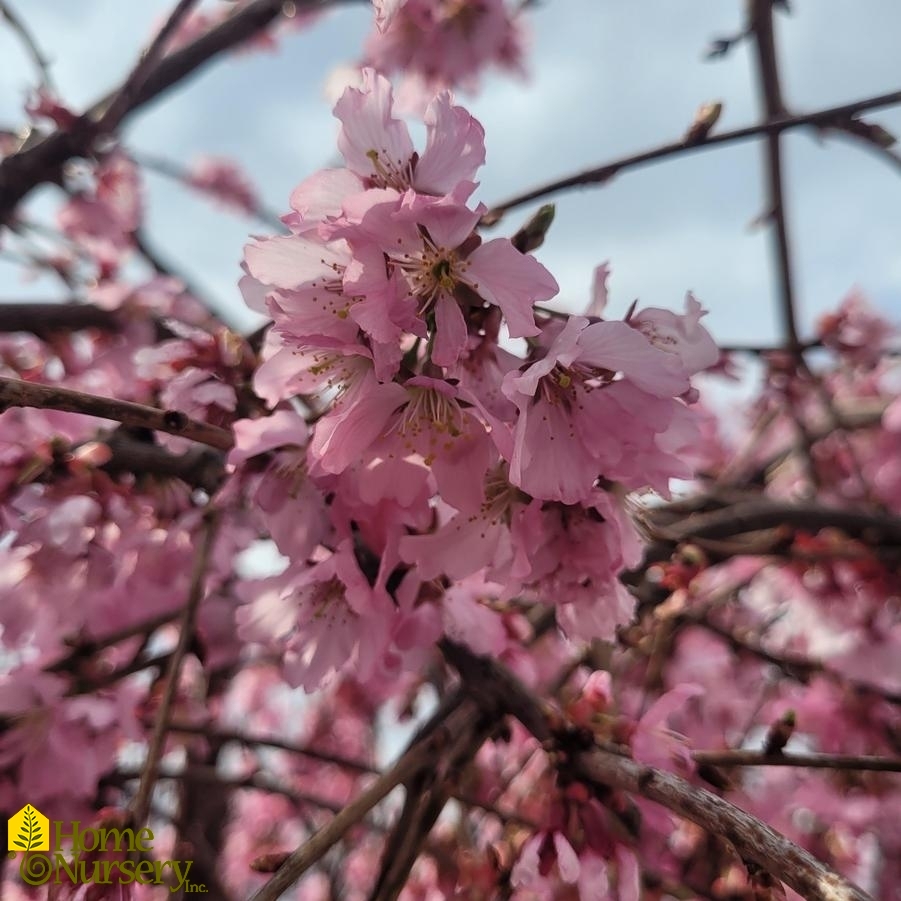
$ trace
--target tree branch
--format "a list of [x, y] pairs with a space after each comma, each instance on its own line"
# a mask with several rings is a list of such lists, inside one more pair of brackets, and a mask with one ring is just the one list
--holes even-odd
[[[129, 151], [129, 156], [140, 166], [145, 169], [187, 186], [201, 194], [209, 192], [192, 184], [189, 171], [184, 167], [174, 161], [148, 153]], [[284, 233], [287, 229], [277, 214], [266, 208], [261, 203], [256, 202], [250, 214], [262, 224], [279, 233]]]
[[[778, 266], [780, 303], [786, 346], [796, 359], [802, 358], [801, 343], [797, 326], [793, 281], [792, 264], [786, 217], [780, 132], [770, 132], [766, 138], [766, 177], [768, 185], [768, 215], [772, 217]], [[748, 32], [753, 37], [766, 121], [771, 122], [786, 115], [781, 89], [774, 33], [773, 12], [773, 0], [749, 0], [749, 19]]]
[[745, 860], [751, 861], [793, 889], [809, 901], [872, 901], [870, 896], [829, 869], [817, 859], [760, 821], [721, 798], [668, 773], [638, 763], [627, 757], [595, 748], [585, 752], [570, 755], [560, 738], [565, 736], [567, 729], [552, 728], [551, 722], [563, 724], [562, 715], [556, 712], [550, 715], [539, 700], [503, 666], [492, 659], [479, 657], [461, 645], [444, 642], [451, 654], [451, 663], [460, 670], [467, 688], [480, 702], [487, 701], [491, 709], [512, 713], [541, 743], [552, 742], [569, 760], [561, 763], [578, 779], [606, 795], [608, 788], [619, 789], [652, 800], [715, 835], [727, 838]]
[[[222, 23], [187, 46], [166, 56], [156, 64], [137, 88], [120, 116], [123, 120], [199, 69], [220, 54], [237, 46], [261, 31], [282, 15], [285, 5], [283, 0], [255, 0]], [[0, 164], [0, 222], [6, 220], [15, 208], [37, 185], [49, 181], [60, 182], [63, 164], [71, 158], [89, 156], [95, 136], [94, 124], [119, 91], [115, 91], [91, 106], [71, 130], [57, 131], [5, 158]], [[340, 0], [294, 0], [293, 7], [304, 10], [327, 6]]]
[[205, 592], [205, 582], [219, 520], [217, 512], [209, 507], [204, 516], [200, 545], [195, 558], [188, 599], [181, 617], [178, 641], [169, 662], [164, 692], [158, 709], [155, 727], [149, 743], [147, 755], [138, 789], [130, 807], [130, 818], [137, 827], [143, 825], [147, 818], [159, 763], [162, 756], [168, 728], [169, 717], [177, 691], [181, 667], [194, 635], [194, 625], [197, 611]]
[[117, 312], [100, 308], [93, 305], [72, 301], [70, 302], [0, 302], [0, 332], [28, 332], [42, 338], [61, 332], [75, 331], [90, 328], [113, 332], [119, 331], [122, 326], [122, 319]]
[[822, 661], [808, 658], [801, 655], [772, 651], [761, 644], [703, 617], [694, 621], [709, 631], [725, 640], [734, 651], [740, 653], [744, 652], [778, 668], [782, 673], [805, 684], [814, 675], [820, 674], [835, 682], [848, 686], [859, 692], [875, 696], [895, 705], [901, 705], [901, 691], [894, 691], [848, 676], [829, 667]]
[[171, 14], [155, 36], [119, 89], [110, 98], [100, 116], [95, 118], [94, 129], [96, 134], [113, 133], [126, 114], [134, 105], [139, 92], [164, 53], [168, 42], [198, 0], [178, 0]]
[[234, 730], [222, 729], [179, 721], [171, 721], [169, 732], [200, 735], [221, 742], [234, 742], [244, 745], [252, 746], [257, 745], [276, 749], [308, 757], [324, 763], [331, 764], [363, 774], [379, 773], [378, 769], [366, 763], [334, 753], [321, 751], [277, 738], [250, 734]]
[[120, 422], [127, 425], [146, 428], [175, 435], [222, 450], [229, 450], [233, 445], [233, 437], [229, 431], [210, 424], [191, 419], [182, 412], [174, 410], [164, 410], [131, 402], [97, 396], [56, 386], [38, 384], [10, 378], [0, 377], [0, 410], [12, 407], [31, 407], [79, 413]]
[[49, 61], [40, 48], [27, 25], [10, 6], [5, 0], [0, 0], [0, 18], [5, 19], [9, 26], [18, 36], [26, 51], [31, 58], [37, 71], [41, 83], [44, 89], [52, 93], [54, 89], [49, 69]]
[[225, 476], [225, 455], [207, 446], [193, 446], [181, 454], [175, 454], [160, 445], [128, 435], [127, 430], [117, 429], [103, 441], [112, 450], [112, 457], [99, 468], [112, 475], [131, 473], [137, 476], [154, 476], [164, 478], [177, 478], [192, 487], [199, 488], [211, 495], [220, 487]]
[[869, 895], [828, 868], [820, 861], [753, 816], [705, 789], [697, 788], [679, 777], [635, 762], [631, 759], [599, 750], [594, 750], [577, 756], [572, 762], [577, 775], [594, 786], [607, 786], [639, 795], [660, 805], [700, 826], [710, 833], [727, 838], [742, 858], [755, 864], [790, 887], [808, 901], [873, 901]]
[[768, 755], [758, 751], [736, 750], [708, 751], [692, 751], [691, 756], [696, 763], [727, 767], [732, 766], [748, 767], [763, 766], [790, 767], [843, 770], [854, 770], [884, 772], [901, 772], [901, 759], [897, 759], [873, 756], [853, 756], [829, 754], [802, 754], [792, 753]]
[[178, 617], [183, 611], [177, 610], [169, 613], [160, 614], [152, 618], [118, 630], [103, 636], [82, 638], [73, 643], [71, 652], [43, 668], [47, 672], [68, 672], [73, 670], [80, 662], [113, 645], [137, 636], [147, 636]]
[[378, 803], [394, 789], [434, 765], [436, 756], [471, 720], [473, 710], [465, 706], [453, 708], [443, 723], [416, 738], [396, 763], [306, 842], [291, 854], [271, 879], [254, 894], [249, 901], [275, 901], [308, 869], [317, 861]]
[[551, 182], [511, 198], [492, 207], [482, 218], [482, 225], [488, 227], [497, 224], [506, 212], [535, 200], [573, 188], [603, 184], [619, 173], [670, 157], [707, 149], [723, 144], [742, 141], [806, 126], [828, 127], [842, 119], [846, 119], [866, 110], [901, 104], [901, 89], [838, 106], [803, 114], [781, 116], [770, 121], [709, 136], [702, 142], [690, 143], [682, 139], [635, 154], [623, 157]]
[[[654, 527], [654, 532], [668, 542], [679, 543], [695, 537], [724, 538], [744, 533], [785, 526], [801, 530], [815, 532], [825, 528], [836, 528], [871, 545], [888, 544], [901, 545], [901, 518], [892, 514], [835, 508], [817, 504], [797, 504], [767, 499], [759, 499], [737, 503], [722, 509], [691, 515], [675, 524]], [[652, 509], [649, 513], [652, 524], [654, 513]]]

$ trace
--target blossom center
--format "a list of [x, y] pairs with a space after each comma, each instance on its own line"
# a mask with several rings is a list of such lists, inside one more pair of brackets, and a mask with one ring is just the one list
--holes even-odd
[[381, 188], [391, 188], [403, 192], [408, 188], [412, 181], [416, 160], [416, 153], [408, 160], [392, 160], [385, 148], [380, 151], [372, 147], [366, 154], [372, 163], [374, 173], [370, 178], [374, 187]]
[[340, 612], [341, 619], [346, 618], [347, 609], [344, 584], [336, 576], [317, 584], [313, 591], [311, 600], [312, 616], [313, 620], [320, 620], [326, 617], [333, 621]]
[[420, 300], [419, 315], [424, 316], [433, 308], [441, 293], [452, 294], [463, 279], [463, 275], [468, 267], [468, 263], [460, 258], [456, 251], [436, 244], [423, 229], [423, 244], [421, 252], [404, 255], [394, 260], [407, 277], [411, 293]]
[[456, 400], [432, 388], [417, 386], [409, 389], [409, 401], [405, 406], [396, 424], [396, 429], [400, 435], [414, 440], [424, 435], [433, 435], [433, 441], [439, 436], [454, 439], [460, 437], [464, 431], [463, 414]]
[[567, 367], [557, 364], [551, 372], [540, 380], [540, 386], [541, 398], [547, 403], [561, 406], [568, 409], [575, 405], [579, 390], [586, 388], [585, 384], [592, 375], [582, 367]]
[[481, 517], [491, 522], [496, 522], [509, 519], [508, 515], [514, 503], [527, 500], [527, 496], [518, 488], [509, 482], [507, 466], [503, 464], [489, 471], [486, 477], [484, 485], [484, 499], [480, 511]]

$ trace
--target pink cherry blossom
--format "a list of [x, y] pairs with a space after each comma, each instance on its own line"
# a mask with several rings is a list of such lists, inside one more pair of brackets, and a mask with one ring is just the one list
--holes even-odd
[[460, 85], [470, 89], [474, 87], [481, 69], [492, 64], [516, 71], [521, 71], [522, 45], [521, 24], [512, 4], [502, 0], [407, 0], [401, 4], [395, 2], [378, 6], [378, 30], [372, 34], [367, 45], [367, 61], [377, 69], [386, 73], [401, 70], [420, 81], [424, 93]]
[[231, 160], [215, 157], [202, 157], [194, 161], [187, 174], [187, 181], [191, 186], [209, 194], [221, 203], [224, 207], [248, 214], [252, 214], [258, 209], [258, 203], [254, 189], [247, 177]]
[[445, 92], [439, 95], [429, 104], [424, 116], [427, 132], [426, 148], [421, 155], [415, 152], [406, 125], [393, 115], [393, 93], [390, 83], [373, 69], [363, 68], [361, 88], [348, 88], [335, 106], [335, 114], [342, 122], [338, 145], [349, 169], [361, 179], [361, 186], [393, 189], [400, 192], [412, 188], [423, 194], [447, 195], [461, 182], [470, 181], [485, 159], [484, 132], [480, 124], [462, 108], [453, 105], [451, 95]]
[[[621, 459], [621, 439], [617, 438], [614, 424], [623, 425], [619, 405], [611, 399], [610, 390], [619, 391], [613, 377], [621, 372], [624, 381], [653, 396], [662, 398], [682, 394], [689, 386], [677, 356], [658, 349], [625, 323], [605, 322], [590, 324], [585, 318], [571, 317], [542, 357], [520, 373], [508, 373], [502, 386], [505, 394], [519, 409], [511, 467], [511, 480], [533, 496], [573, 504], [585, 498], [600, 474], [616, 478], [610, 468]], [[646, 430], [647, 441], [653, 442], [653, 430]]]

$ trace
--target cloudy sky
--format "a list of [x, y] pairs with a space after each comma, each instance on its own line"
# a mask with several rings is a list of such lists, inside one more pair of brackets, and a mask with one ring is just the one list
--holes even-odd
[[[527, 82], [491, 74], [477, 98], [461, 98], [486, 127], [488, 156], [477, 197], [490, 205], [538, 183], [682, 136], [700, 102], [720, 99], [725, 106], [720, 129], [751, 124], [758, 116], [751, 55], [741, 46], [721, 62], [702, 61], [709, 39], [734, 32], [741, 25], [742, 0], [540, 0], [530, 17], [533, 48]], [[690, 155], [624, 174], [608, 185], [559, 196], [556, 222], [539, 256], [561, 283], [560, 303], [573, 310], [585, 305], [594, 265], [611, 261], [612, 313], [621, 314], [636, 296], [647, 306], [680, 306], [686, 289], [694, 292], [711, 311], [708, 324], [721, 342], [776, 340], [779, 334], [769, 234], [750, 225], [763, 211], [761, 145], [750, 142]], [[130, 121], [127, 146], [185, 163], [202, 153], [231, 156], [247, 170], [268, 207], [284, 212], [292, 185], [334, 159], [336, 125], [322, 87], [328, 71], [357, 57], [371, 18], [366, 6], [352, 4], [331, 13], [309, 30], [284, 36], [277, 51], [227, 56]], [[901, 320], [901, 178], [882, 159], [841, 139], [794, 132], [786, 140], [789, 216], [797, 267], [797, 286], [804, 330], [856, 285], [895, 320]], [[901, 32], [901, 4], [896, 0], [793, 0], [794, 16], [779, 19], [786, 99], [798, 111], [832, 105], [901, 87], [897, 40]], [[67, 103], [79, 110], [121, 80], [151, 31], [171, 7], [172, 0], [10, 0], [40, 38]], [[148, 182], [150, 234], [162, 252], [207, 291], [235, 324], [256, 324], [235, 290], [242, 244], [259, 226], [221, 211], [155, 175]], [[0, 21], [0, 126], [17, 125], [33, 73], [20, 47]], [[53, 281], [22, 285], [17, 269], [0, 260], [0, 299], [62, 296]], [[901, 108], [874, 114], [873, 119], [901, 135]], [[512, 232], [534, 207], [513, 212], [502, 227]], [[36, 208], [50, 208], [46, 195]]]

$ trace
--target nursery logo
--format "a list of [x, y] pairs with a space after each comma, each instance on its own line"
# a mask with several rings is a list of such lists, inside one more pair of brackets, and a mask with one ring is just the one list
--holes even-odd
[[49, 819], [28, 803], [8, 821], [8, 850], [12, 852], [19, 851], [49, 851]]
[[[34, 886], [49, 884], [98, 885], [154, 884], [167, 886], [171, 892], [204, 893], [208, 890], [204, 884], [190, 881], [189, 876], [193, 861], [151, 859], [153, 832], [146, 827], [136, 831], [130, 828], [81, 828], [81, 821], [51, 821], [33, 806], [28, 803], [8, 821], [8, 849], [10, 858], [22, 853], [19, 871], [24, 883]], [[63, 847], [71, 849], [68, 853], [61, 851]]]

